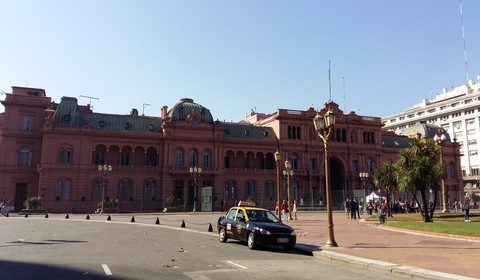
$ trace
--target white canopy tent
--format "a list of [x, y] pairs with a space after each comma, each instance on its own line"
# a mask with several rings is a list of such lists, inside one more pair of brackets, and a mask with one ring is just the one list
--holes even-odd
[[375, 202], [379, 202], [383, 200], [386, 200], [386, 197], [384, 197], [377, 195], [373, 190], [372, 193], [366, 197], [366, 201], [368, 202], [372, 201]]

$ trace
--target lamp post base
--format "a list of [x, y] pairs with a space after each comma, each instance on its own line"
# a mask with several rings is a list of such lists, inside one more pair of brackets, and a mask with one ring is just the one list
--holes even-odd
[[335, 241], [329, 240], [328, 239], [325, 245], [327, 247], [338, 247], [338, 245]]

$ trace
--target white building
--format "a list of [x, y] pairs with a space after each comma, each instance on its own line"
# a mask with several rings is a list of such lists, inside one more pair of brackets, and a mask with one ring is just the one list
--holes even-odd
[[432, 100], [425, 99], [420, 103], [409, 108], [400, 113], [388, 116], [382, 118], [383, 130], [389, 130], [394, 131], [398, 134], [407, 133], [408, 128], [420, 122], [424, 122], [440, 126], [446, 130], [453, 140], [458, 142], [460, 146], [461, 158], [461, 166], [466, 193], [480, 193], [480, 158], [479, 154], [480, 146], [480, 74], [477, 77], [477, 83], [471, 80], [468, 85], [463, 85], [449, 90], [446, 88]]

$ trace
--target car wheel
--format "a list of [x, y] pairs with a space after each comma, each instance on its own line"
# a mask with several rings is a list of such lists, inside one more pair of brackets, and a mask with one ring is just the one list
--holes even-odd
[[227, 237], [226, 233], [225, 228], [221, 228], [219, 232], [219, 238], [220, 242], [224, 243], [225, 242], [226, 242], [228, 238]]
[[247, 240], [247, 244], [249, 249], [255, 249], [256, 246], [255, 241], [255, 235], [252, 231], [251, 233], [249, 233]]

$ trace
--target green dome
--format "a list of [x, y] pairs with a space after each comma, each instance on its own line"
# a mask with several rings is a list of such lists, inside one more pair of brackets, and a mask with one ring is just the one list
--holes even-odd
[[187, 120], [189, 115], [197, 115], [201, 122], [212, 124], [214, 123], [212, 115], [209, 109], [199, 104], [195, 103], [193, 99], [187, 98], [183, 98], [169, 110], [168, 115], [172, 122], [177, 121], [183, 121]]

